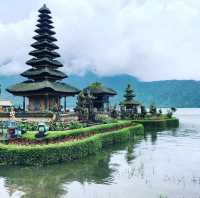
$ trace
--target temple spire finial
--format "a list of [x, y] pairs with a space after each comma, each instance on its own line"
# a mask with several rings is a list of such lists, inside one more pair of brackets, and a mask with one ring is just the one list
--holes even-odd
[[39, 10], [40, 13], [49, 13], [50, 14], [51, 13], [49, 9], [46, 5], [45, 2], [43, 5]]

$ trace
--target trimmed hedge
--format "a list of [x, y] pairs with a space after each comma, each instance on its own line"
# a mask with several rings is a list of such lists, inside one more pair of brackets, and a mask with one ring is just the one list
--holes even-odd
[[[54, 140], [61, 140], [67, 137], [75, 138], [80, 136], [82, 137], [86, 137], [94, 133], [97, 134], [106, 131], [114, 129], [115, 130], [130, 126], [130, 125], [134, 125], [132, 121], [120, 121], [116, 123], [114, 123], [106, 124], [83, 128], [70, 130], [64, 131], [50, 131], [46, 137], [43, 140], [49, 141]], [[36, 140], [35, 136], [36, 132], [26, 132], [22, 137], [23, 140], [35, 141]]]
[[168, 118], [160, 120], [137, 120], [133, 122], [144, 124], [143, 125], [145, 130], [163, 130], [169, 128], [175, 128], [179, 127], [179, 120], [177, 118], [173, 117], [174, 118]]
[[78, 141], [61, 143], [57, 144], [39, 145], [23, 146], [25, 145], [8, 145], [0, 144], [0, 163], [4, 165], [44, 165], [64, 162], [67, 161], [84, 158], [87, 156], [97, 154], [101, 149], [105, 147], [119, 142], [123, 142], [140, 135], [144, 135], [144, 127], [140, 124], [136, 124], [138, 125], [131, 126], [123, 129], [117, 130], [113, 132], [101, 133], [95, 135]]

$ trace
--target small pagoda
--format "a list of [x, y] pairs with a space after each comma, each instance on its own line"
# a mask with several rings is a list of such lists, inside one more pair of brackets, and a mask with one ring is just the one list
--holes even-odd
[[84, 89], [83, 90], [84, 93], [88, 93], [92, 95], [94, 97], [93, 102], [93, 107], [97, 109], [99, 111], [104, 111], [105, 109], [109, 109], [109, 98], [114, 96], [117, 95], [117, 92], [110, 88], [105, 87], [102, 83], [96, 82], [89, 85], [89, 86]]
[[137, 113], [137, 108], [141, 105], [140, 102], [139, 102], [134, 99], [136, 96], [132, 87], [129, 83], [125, 90], [124, 98], [125, 98], [123, 102], [120, 103], [120, 105], [124, 106], [127, 112], [128, 111], [132, 111], [132, 110]]
[[37, 41], [30, 45], [35, 49], [28, 54], [34, 57], [25, 63], [32, 67], [20, 75], [29, 79], [28, 80], [18, 84], [16, 84], [8, 88], [7, 87], [7, 91], [17, 96], [23, 96], [23, 105], [24, 111], [26, 107], [25, 100], [26, 96], [29, 102], [28, 105], [28, 111], [39, 112], [56, 110], [55, 111], [61, 110], [61, 98], [64, 98], [64, 109], [66, 109], [66, 96], [74, 96], [80, 92], [77, 88], [70, 86], [60, 81], [68, 76], [57, 69], [63, 67], [62, 63], [55, 59], [61, 57], [55, 50], [60, 48], [54, 43], [58, 40], [53, 36], [55, 33], [52, 29], [54, 28], [52, 24], [51, 16], [51, 12], [44, 3], [42, 8], [39, 9], [39, 17], [36, 31], [37, 35], [32, 38]]

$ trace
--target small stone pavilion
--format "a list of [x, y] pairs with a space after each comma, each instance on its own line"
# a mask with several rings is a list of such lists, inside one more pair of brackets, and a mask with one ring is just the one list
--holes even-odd
[[34, 112], [42, 112], [52, 110], [61, 110], [61, 98], [64, 98], [64, 109], [66, 109], [66, 97], [70, 96], [74, 96], [80, 92], [78, 89], [60, 81], [68, 76], [57, 69], [63, 67], [62, 63], [55, 59], [61, 56], [54, 50], [60, 49], [54, 42], [58, 40], [52, 36], [56, 34], [52, 29], [54, 28], [52, 24], [51, 15], [50, 17], [51, 12], [44, 3], [42, 8], [39, 9], [39, 17], [36, 31], [37, 35], [32, 38], [37, 41], [30, 45], [35, 49], [28, 54], [35, 57], [26, 62], [26, 64], [32, 67], [20, 75], [27, 78], [28, 80], [24, 82], [16, 84], [8, 88], [7, 87], [7, 91], [17, 96], [23, 96], [23, 109], [26, 110], [25, 98], [28, 98], [28, 102], [27, 106], [29, 111]]
[[117, 95], [117, 92], [110, 88], [105, 87], [102, 83], [96, 82], [91, 84], [83, 90], [83, 92], [88, 93], [90, 93], [93, 97], [94, 95], [93, 107], [97, 109], [99, 111], [104, 111], [105, 109], [109, 109], [109, 98], [114, 96]]

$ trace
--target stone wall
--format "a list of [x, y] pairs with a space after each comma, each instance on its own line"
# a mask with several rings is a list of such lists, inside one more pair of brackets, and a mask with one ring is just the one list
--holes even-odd
[[[50, 122], [54, 120], [55, 118], [55, 116], [51, 113], [40, 113], [33, 112], [31, 113], [17, 113], [15, 117], [15, 120], [18, 121], [38, 122]], [[71, 113], [61, 114], [60, 121], [66, 122], [68, 123], [76, 121], [78, 121], [78, 118], [76, 114], [72, 112], [73, 113], [69, 112]], [[6, 121], [10, 119], [9, 113], [0, 113], [0, 121]]]

